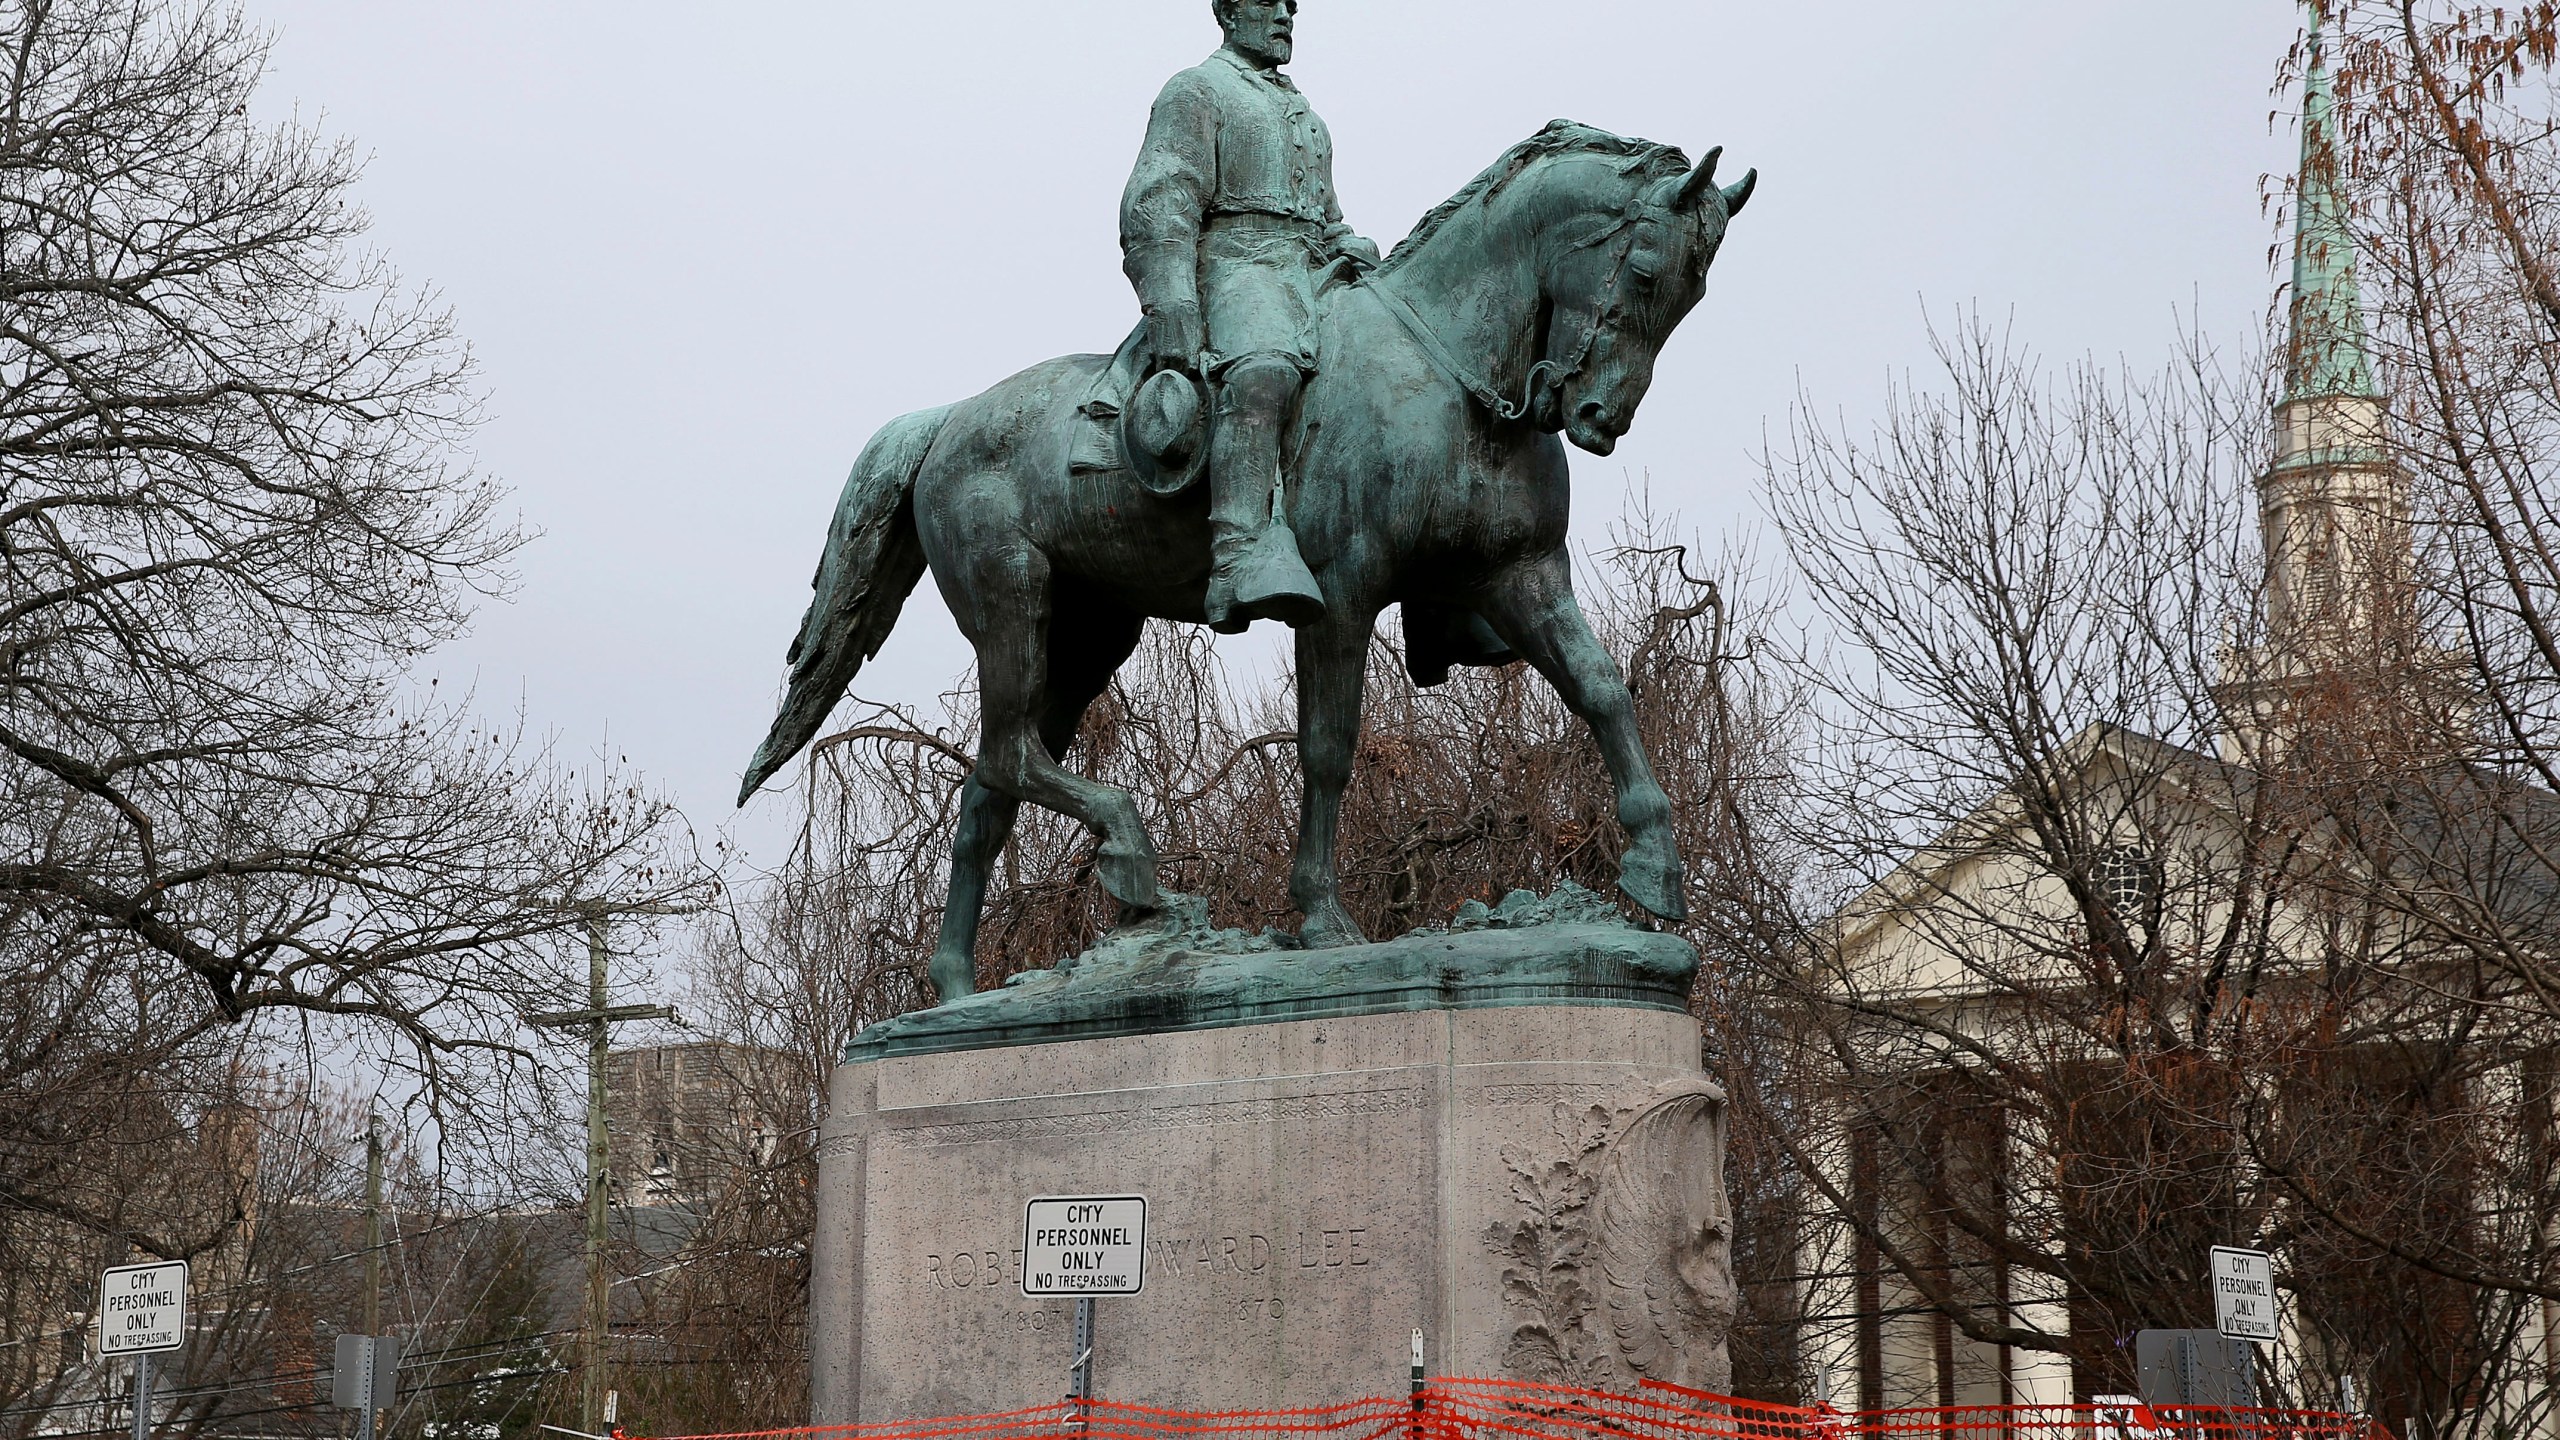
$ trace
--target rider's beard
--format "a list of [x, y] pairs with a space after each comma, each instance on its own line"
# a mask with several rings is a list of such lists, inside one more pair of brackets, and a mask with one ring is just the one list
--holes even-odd
[[1230, 32], [1229, 45], [1255, 63], [1274, 68], [1288, 64], [1293, 56], [1293, 37], [1239, 30]]

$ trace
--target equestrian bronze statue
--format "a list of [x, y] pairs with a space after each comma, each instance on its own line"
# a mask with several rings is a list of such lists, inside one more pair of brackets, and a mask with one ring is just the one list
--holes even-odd
[[983, 725], [954, 840], [950, 894], [930, 972], [946, 1002], [975, 988], [974, 941], [990, 868], [1025, 800], [1066, 813], [1097, 833], [1099, 880], [1134, 922], [1161, 909], [1156, 853], [1130, 796], [1061, 764], [1081, 719], [1154, 617], [1235, 629], [1258, 617], [1294, 625], [1303, 801], [1290, 890], [1308, 947], [1363, 941], [1342, 900], [1334, 861], [1337, 821], [1359, 734], [1366, 657], [1382, 610], [1402, 606], [1409, 671], [1435, 684], [1455, 665], [1529, 661], [1596, 733], [1629, 837], [1619, 887], [1657, 917], [1685, 916], [1684, 877], [1665, 798], [1638, 737], [1625, 680], [1592, 633], [1572, 594], [1565, 440], [1603, 456], [1630, 427], [1662, 345], [1702, 296], [1711, 262], [1757, 176], [1719, 188], [1714, 150], [1693, 168], [1679, 150], [1559, 120], [1516, 146], [1423, 220], [1383, 263], [1340, 223], [1323, 128], [1282, 78], [1295, 0], [1220, 0], [1228, 46], [1166, 87], [1124, 207], [1124, 253], [1146, 317], [1117, 354], [1052, 359], [959, 403], [892, 420], [859, 457], [833, 518], [779, 714], [746, 773], [741, 803], [811, 741], [928, 568], [978, 659]]

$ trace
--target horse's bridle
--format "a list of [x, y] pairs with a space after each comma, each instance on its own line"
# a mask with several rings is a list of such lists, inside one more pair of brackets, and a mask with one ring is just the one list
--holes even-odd
[[1500, 421], [1517, 421], [1530, 414], [1542, 377], [1552, 372], [1553, 382], [1559, 385], [1584, 371], [1605, 322], [1617, 311], [1617, 296], [1636, 243], [1635, 229], [1647, 220], [1671, 221], [1672, 213], [1641, 198], [1630, 203], [1613, 225], [1570, 247], [1567, 254], [1605, 244], [1623, 234], [1627, 242], [1619, 248], [1608, 281], [1587, 320], [1570, 365], [1543, 358], [1532, 364], [1518, 402], [1508, 401], [1487, 382], [1462, 365], [1419, 312], [1389, 286], [1373, 283], [1361, 287], [1377, 297], [1449, 377]]

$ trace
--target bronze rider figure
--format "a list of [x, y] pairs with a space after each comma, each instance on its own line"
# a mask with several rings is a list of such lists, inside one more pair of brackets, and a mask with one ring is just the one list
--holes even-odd
[[1124, 265], [1146, 316], [1145, 372], [1176, 370], [1208, 383], [1213, 391], [1209, 475], [1213, 560], [1204, 618], [1221, 633], [1241, 633], [1254, 619], [1275, 619], [1297, 627], [1322, 617], [1324, 603], [1295, 543], [1280, 495], [1283, 433], [1306, 380], [1315, 370], [1316, 294], [1340, 266], [1353, 271], [1378, 264], [1378, 250], [1345, 225], [1333, 184], [1330, 132], [1280, 67], [1292, 58], [1297, 0], [1212, 0], [1226, 43], [1207, 60], [1171, 78], [1154, 104], [1143, 147], [1123, 197], [1121, 224]]

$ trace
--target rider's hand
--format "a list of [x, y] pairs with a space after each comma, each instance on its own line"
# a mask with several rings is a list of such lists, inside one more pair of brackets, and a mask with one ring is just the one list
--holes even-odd
[[1198, 377], [1202, 352], [1206, 349], [1205, 327], [1199, 309], [1194, 306], [1175, 306], [1151, 311], [1148, 316], [1147, 363], [1148, 373], [1169, 369]]
[[1357, 268], [1363, 272], [1378, 267], [1382, 262], [1380, 252], [1373, 241], [1355, 234], [1346, 234], [1336, 241], [1337, 252], [1342, 256], [1352, 260]]

